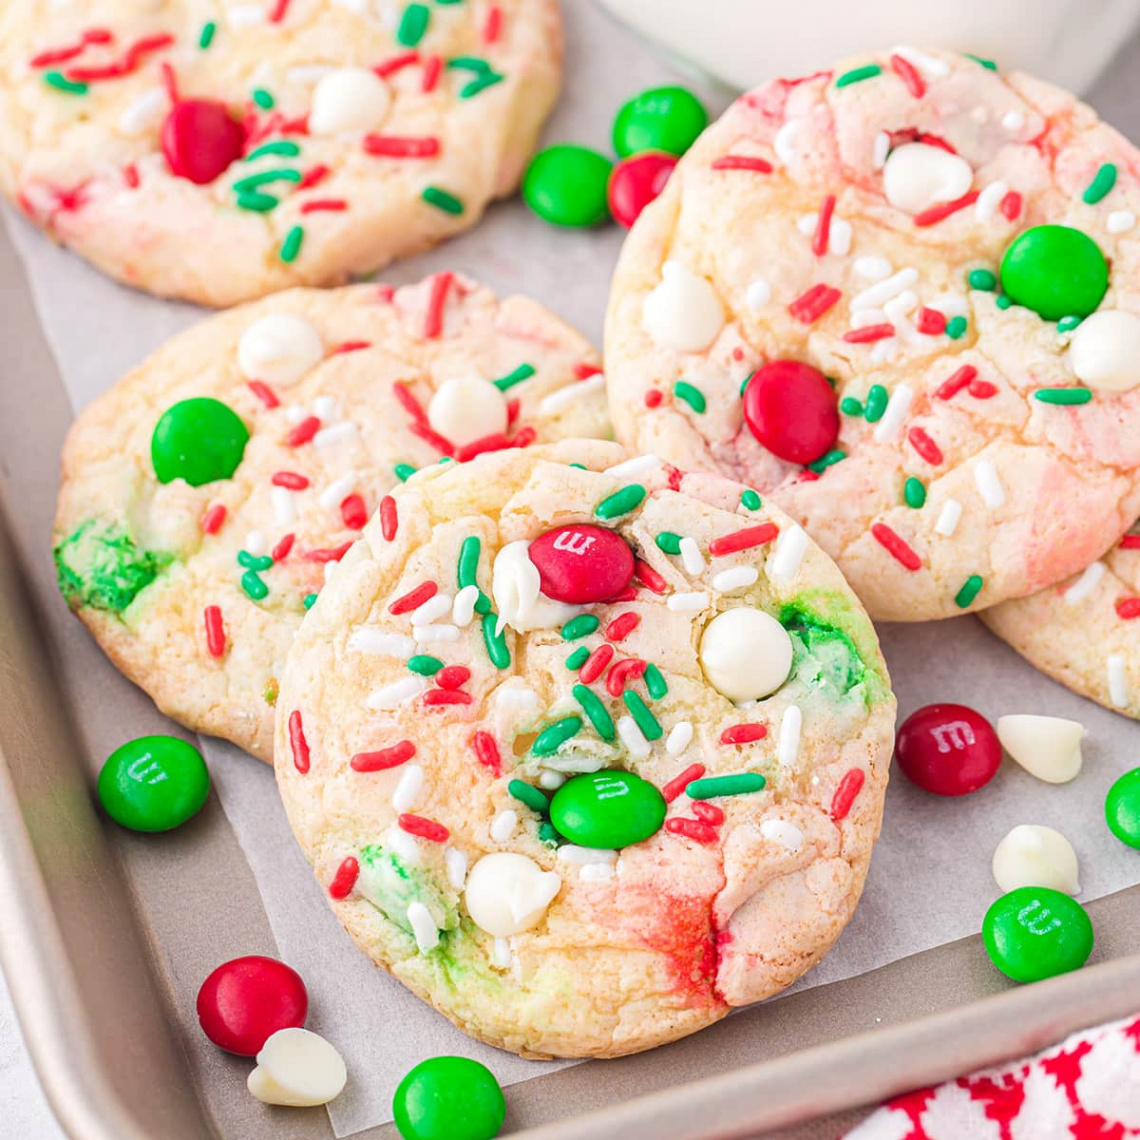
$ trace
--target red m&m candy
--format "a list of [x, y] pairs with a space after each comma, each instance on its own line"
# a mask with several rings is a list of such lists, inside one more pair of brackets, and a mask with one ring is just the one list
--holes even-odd
[[1001, 761], [1002, 749], [995, 730], [985, 718], [971, 708], [956, 704], [932, 704], [919, 709], [904, 721], [898, 732], [896, 742], [896, 759], [904, 774], [914, 783], [926, 791], [943, 796], [961, 796], [977, 790], [987, 784], [997, 772]]
[[659, 196], [678, 161], [677, 156], [661, 151], [646, 151], [621, 160], [612, 168], [607, 187], [607, 201], [612, 216], [623, 227], [630, 228], [645, 207]]
[[743, 393], [743, 414], [752, 433], [765, 448], [777, 457], [793, 463], [808, 464], [820, 458], [833, 448], [839, 432], [839, 416], [835, 392], [822, 373], [807, 364], [790, 360], [777, 360], [764, 365], [755, 371], [749, 379]]
[[527, 553], [539, 572], [542, 592], [552, 599], [574, 604], [585, 604], [604, 601], [613, 597], [627, 587], [632, 579], [634, 570], [634, 557], [629, 545], [616, 532], [595, 525], [583, 524], [560, 527], [547, 532], [531, 543]]
[[271, 1035], [282, 1029], [303, 1026], [307, 1014], [308, 1000], [306, 988], [297, 972], [278, 960], [261, 956], [246, 956], [229, 961], [215, 969], [202, 984], [197, 997], [197, 1013], [203, 1031], [214, 1044], [229, 1052], [244, 1056], [256, 1056]]
[[161, 134], [162, 150], [172, 173], [198, 184], [210, 183], [227, 170], [229, 166], [242, 155], [246, 135], [241, 124], [233, 119], [225, 105], [212, 100], [191, 99], [176, 103], [164, 122]]

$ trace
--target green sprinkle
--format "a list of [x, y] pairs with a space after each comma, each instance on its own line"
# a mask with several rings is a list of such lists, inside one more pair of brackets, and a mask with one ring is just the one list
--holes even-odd
[[641, 732], [649, 742], [658, 739], [663, 735], [663, 730], [660, 724], [638, 693], [631, 689], [624, 689], [622, 696], [625, 704]]
[[279, 205], [279, 199], [272, 195], [258, 192], [250, 192], [239, 196], [236, 204], [239, 208], [255, 212], [265, 212], [270, 211]]
[[1009, 309], [1012, 305], [1012, 301], [1006, 294], [999, 294], [995, 299], [995, 303], [998, 308], [1004, 310]]
[[489, 72], [474, 79], [462, 87], [459, 92], [459, 98], [468, 99], [478, 94], [482, 91], [503, 81], [504, 76], [493, 72]]
[[594, 515], [599, 518], [607, 520], [619, 517], [630, 512], [640, 505], [646, 496], [646, 488], [639, 484], [630, 484], [599, 502], [594, 510]]
[[832, 449], [818, 459], [807, 465], [808, 469], [820, 474], [827, 468], [834, 465], [846, 458], [846, 453], [840, 449]]
[[537, 813], [545, 814], [549, 807], [549, 801], [542, 791], [519, 779], [514, 779], [509, 782], [507, 789], [509, 794]]
[[1109, 194], [1115, 185], [1117, 178], [1117, 167], [1111, 163], [1105, 163], [1098, 170], [1093, 179], [1083, 192], [1082, 199], [1087, 204], [1096, 204]]
[[997, 279], [994, 273], [984, 268], [970, 270], [967, 276], [968, 283], [971, 289], [986, 291], [993, 291], [997, 284]]
[[681, 537], [673, 532], [664, 531], [658, 533], [655, 537], [655, 542], [659, 549], [670, 555], [679, 555]]
[[766, 786], [766, 780], [763, 775], [756, 773], [739, 773], [741, 774], [703, 778], [690, 782], [685, 789], [689, 798], [699, 800], [759, 792]]
[[922, 508], [925, 504], [927, 492], [923, 483], [915, 477], [909, 477], [904, 484], [904, 499], [907, 505], [916, 509]]
[[496, 633], [497, 615], [490, 611], [483, 615], [482, 630], [486, 650], [491, 661], [499, 669], [509, 668], [510, 663], [510, 654], [506, 644], [504, 632]]
[[1081, 323], [1081, 318], [1075, 315], [1062, 317], [1057, 323], [1057, 332], [1064, 333], [1073, 330]]
[[572, 670], [579, 670], [591, 654], [588, 647], [583, 645], [574, 650], [566, 659], [565, 664], [567, 669]]
[[425, 676], [432, 676], [443, 668], [443, 661], [433, 656], [424, 654], [417, 654], [409, 658], [406, 663], [409, 670], [414, 673]]
[[491, 605], [490, 600], [481, 590], [474, 606], [475, 612], [484, 615], [489, 614]]
[[454, 215], [459, 215], [463, 213], [464, 207], [461, 200], [440, 188], [433, 186], [428, 186], [422, 192], [421, 196], [424, 201], [447, 213]]
[[873, 384], [868, 391], [865, 402], [865, 418], [868, 423], [876, 423], [882, 418], [889, 400], [889, 393], [883, 385]]
[[426, 5], [419, 3], [411, 3], [406, 6], [402, 14], [396, 34], [397, 41], [407, 47], [414, 47], [418, 45], [427, 31], [430, 20], [430, 12]]
[[263, 156], [270, 155], [286, 157], [297, 157], [300, 153], [300, 145], [290, 140], [282, 139], [265, 143], [248, 154], [243, 161], [252, 162]]
[[536, 370], [534, 366], [524, 363], [505, 376], [498, 379], [493, 382], [500, 391], [505, 392], [517, 384], [526, 380], [535, 375]]
[[747, 489], [741, 495], [740, 501], [742, 506], [749, 510], [759, 510], [762, 506], [762, 502], [761, 498], [757, 492], [751, 489]]
[[650, 697], [656, 700], [665, 696], [668, 691], [668, 686], [658, 667], [650, 662], [644, 674], [644, 678]]
[[1084, 405], [1092, 400], [1092, 390], [1082, 387], [1069, 387], [1067, 388], [1045, 388], [1034, 391], [1033, 395], [1035, 399], [1046, 404], [1063, 405]]
[[673, 392], [676, 397], [689, 405], [693, 411], [699, 414], [704, 413], [707, 407], [707, 402], [703, 393], [693, 385], [685, 381], [677, 381], [673, 388]]
[[568, 466], [575, 469], [584, 470], [588, 470], [585, 464], [579, 463], [569, 463]]
[[257, 571], [264, 571], [270, 569], [274, 563], [272, 558], [266, 555], [260, 556], [255, 556], [245, 550], [241, 550], [237, 557], [238, 564], [246, 569]]
[[417, 468], [412, 465], [405, 463], [400, 463], [395, 465], [394, 472], [397, 478], [402, 482], [406, 482], [412, 475], [416, 473]]
[[840, 402], [839, 406], [841, 413], [851, 416], [862, 416], [864, 412], [863, 404], [856, 398], [848, 396], [843, 398]]
[[268, 587], [255, 571], [250, 569], [243, 574], [240, 581], [241, 586], [246, 595], [255, 601], [264, 599], [269, 593]]
[[200, 32], [198, 44], [199, 48], [203, 50], [209, 48], [214, 38], [216, 31], [216, 23], [213, 21], [207, 21], [202, 27]]
[[869, 64], [864, 66], [850, 70], [842, 74], [836, 79], [835, 86], [841, 88], [872, 78], [881, 74], [882, 70], [878, 64]]
[[466, 70], [481, 74], [485, 74], [492, 71], [492, 67], [488, 61], [480, 57], [474, 56], [457, 56], [447, 61], [446, 65], [449, 69]]
[[606, 741], [612, 741], [615, 737], [615, 730], [613, 720], [601, 701], [591, 689], [582, 684], [576, 684], [573, 688], [573, 694], [598, 734]]
[[[540, 841], [547, 844], [559, 845], [561, 842], [561, 837], [552, 824], [548, 821], [544, 821], [538, 826], [537, 835]], [[450, 3], [454, 0], [437, 0], [438, 3]]]
[[281, 245], [279, 252], [279, 257], [281, 261], [287, 264], [294, 262], [299, 255], [305, 234], [304, 228], [300, 225], [295, 225], [288, 232]]
[[955, 596], [955, 602], [959, 608], [966, 608], [975, 600], [983, 585], [983, 579], [980, 575], [974, 574], [968, 577]]
[[263, 88], [257, 88], [252, 91], [251, 96], [255, 104], [261, 108], [267, 110], [272, 109], [275, 105], [275, 100], [273, 95], [267, 90]]
[[537, 756], [546, 756], [556, 752], [561, 745], [574, 736], [582, 729], [582, 719], [576, 715], [571, 715], [554, 722], [542, 731], [533, 742], [532, 749], [533, 754]]
[[945, 334], [952, 339], [956, 340], [962, 337], [967, 330], [968, 322], [965, 316], [958, 315], [951, 318], [947, 323], [945, 329]]
[[600, 623], [598, 618], [591, 614], [580, 614], [569, 621], [560, 629], [561, 637], [567, 641], [576, 640], [589, 635], [596, 631]]
[[71, 81], [62, 73], [58, 71], [49, 71], [44, 74], [44, 80], [47, 85], [61, 92], [70, 94], [81, 95], [87, 94], [89, 87], [88, 83]]
[[465, 537], [461, 545], [457, 561], [457, 584], [461, 588], [477, 584], [477, 574], [481, 551], [481, 539], [473, 534]]
[[998, 70], [996, 62], [990, 59], [984, 58], [971, 53], [963, 53], [965, 57], [970, 59], [989, 70], [996, 71]]
[[303, 600], [303, 604], [306, 611], [312, 608], [312, 607], [316, 602], [318, 596], [317, 593], [310, 593], [305, 596]]
[[294, 168], [277, 168], [251, 175], [234, 182], [231, 188], [239, 195], [258, 190], [264, 185], [278, 181], [284, 181], [298, 183], [302, 181], [302, 174]]

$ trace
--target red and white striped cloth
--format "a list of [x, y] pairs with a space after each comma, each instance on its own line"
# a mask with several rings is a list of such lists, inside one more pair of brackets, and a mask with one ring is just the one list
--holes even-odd
[[891, 1100], [845, 1136], [845, 1140], [1128, 1140], [1140, 1136], [1140, 1021], [1140, 1016], [1075, 1034], [1062, 1043], [1026, 1061], [982, 1071], [936, 1087], [912, 1092]]

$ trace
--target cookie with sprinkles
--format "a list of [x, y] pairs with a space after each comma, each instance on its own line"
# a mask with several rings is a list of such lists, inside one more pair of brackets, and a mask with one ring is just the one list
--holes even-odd
[[599, 441], [565, 442], [480, 457], [468, 470], [423, 470], [395, 492], [391, 525], [372, 519], [304, 621], [290, 655], [278, 704], [275, 767], [290, 824], [339, 918], [365, 953], [470, 1034], [524, 1055], [618, 1056], [676, 1039], [789, 985], [826, 954], [855, 909], [879, 829], [896, 709], [872, 625], [835, 565], [784, 513], [719, 475], [683, 474], [648, 455], [628, 460], [616, 445]]
[[1027, 595], [1065, 578], [1101, 556], [1140, 512], [1140, 246], [1135, 239], [1140, 158], [1133, 146], [1070, 95], [1026, 75], [1002, 73], [973, 58], [901, 47], [795, 80], [777, 80], [741, 97], [683, 158], [663, 194], [632, 228], [615, 277], [605, 338], [612, 413], [622, 442], [691, 470], [716, 470], [769, 493], [836, 558], [873, 617], [892, 620], [936, 619]]
[[501, 301], [465, 276], [445, 272], [398, 290], [374, 285], [291, 291], [213, 317], [172, 340], [81, 414], [66, 441], [53, 550], [63, 595], [118, 667], [152, 696], [163, 711], [195, 730], [226, 737], [268, 761], [279, 678], [293, 634], [327, 578], [375, 511], [382, 530], [395, 526], [390, 490], [421, 467], [465, 461], [482, 452], [575, 436], [609, 435], [598, 357], [582, 337], [532, 300], [516, 296]]
[[557, 0], [399, 0], [377, 4], [339, 0], [229, 0], [225, 3], [80, 1], [7, 4], [0, 11], [0, 185], [30, 219], [105, 272], [141, 290], [223, 307], [297, 285], [339, 285], [474, 226], [490, 201], [513, 192], [560, 86], [563, 30]]
[[1015, 600], [987, 610], [980, 615], [987, 626], [1039, 669], [1076, 692], [1112, 710], [1140, 720], [1140, 524], [1136, 525], [1103, 557], [1072, 578], [1029, 597]]

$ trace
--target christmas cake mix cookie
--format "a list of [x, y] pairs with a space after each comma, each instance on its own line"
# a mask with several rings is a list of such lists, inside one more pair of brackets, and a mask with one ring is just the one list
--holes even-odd
[[607, 327], [607, 365], [616, 430], [625, 443], [691, 470], [718, 470], [769, 493], [837, 559], [873, 616], [899, 621], [942, 617], [1034, 592], [1075, 572], [1103, 553], [1140, 512], [1140, 249], [1136, 236], [1140, 155], [1074, 97], [1025, 75], [999, 73], [986, 60], [900, 48], [797, 80], [779, 80], [740, 98], [683, 158], [661, 197], [640, 216], [627, 241], [615, 280]]
[[626, 461], [614, 443], [566, 441], [546, 447], [480, 457], [468, 470], [423, 470], [398, 491], [342, 562], [294, 641], [279, 700], [275, 760], [280, 790], [295, 833], [340, 918], [365, 953], [467, 1031], [497, 1045], [529, 1055], [616, 1056], [673, 1040], [786, 987], [825, 954], [855, 910], [880, 822], [896, 708], [872, 626], [836, 567], [787, 516], [721, 476], [680, 473], [649, 456]]
[[1075, 691], [1117, 711], [1140, 720], [1140, 524], [1136, 525], [1105, 556], [1074, 577], [1034, 595], [997, 606], [981, 615], [987, 625], [1036, 667]]
[[477, 221], [489, 201], [513, 191], [559, 88], [563, 34], [556, 0], [351, 0], [254, 0], [247, 2], [84, 0], [64, 4], [43, 0], [2, 5], [0, 33], [0, 185], [28, 217], [111, 275], [141, 289], [213, 305], [229, 305], [291, 286], [339, 284], [466, 229]]
[[609, 434], [596, 354], [580, 336], [531, 300], [515, 297], [500, 301], [469, 279], [445, 273], [401, 290], [363, 285], [335, 291], [296, 290], [215, 317], [176, 338], [79, 416], [67, 442], [54, 539], [62, 593], [119, 667], [168, 713], [192, 728], [223, 736], [268, 760], [279, 675], [295, 630], [330, 572], [379, 505], [382, 520], [392, 517], [387, 491], [424, 465], [566, 436]]

